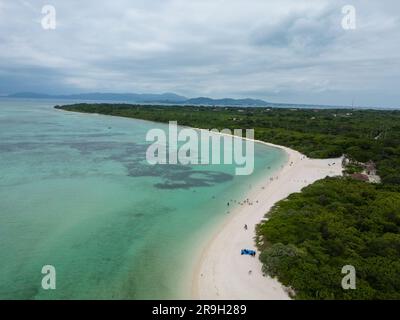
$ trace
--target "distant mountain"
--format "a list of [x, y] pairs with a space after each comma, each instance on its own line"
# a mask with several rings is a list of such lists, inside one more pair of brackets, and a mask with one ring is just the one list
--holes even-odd
[[201, 97], [189, 99], [185, 97], [173, 93], [153, 94], [120, 93], [88, 93], [64, 95], [52, 95], [28, 92], [17, 93], [8, 95], [8, 97], [15, 98], [38, 99], [54, 99], [77, 100], [108, 101], [119, 101], [141, 103], [167, 103], [174, 104], [197, 105], [220, 106], [266, 106], [268, 103], [262, 100], [254, 99], [234, 99], [230, 98], [220, 99], [214, 99], [206, 97]]
[[8, 95], [7, 97], [16, 98], [27, 98], [38, 99], [42, 99], [51, 98], [51, 96], [46, 94], [37, 93], [25, 92], [20, 92], [22, 93], [17, 93]]

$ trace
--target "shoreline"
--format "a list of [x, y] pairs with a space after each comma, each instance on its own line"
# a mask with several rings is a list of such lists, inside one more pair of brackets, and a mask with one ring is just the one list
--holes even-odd
[[[267, 276], [263, 276], [261, 263], [258, 250], [255, 245], [255, 226], [267, 218], [264, 217], [276, 203], [294, 193], [299, 192], [303, 188], [327, 176], [342, 176], [342, 158], [328, 159], [311, 159], [297, 151], [289, 148], [258, 140], [252, 141], [283, 150], [287, 155], [286, 161], [279, 170], [273, 173], [274, 178], [272, 181], [265, 177], [248, 193], [237, 201], [248, 199], [252, 205], [247, 204], [241, 205], [237, 204], [226, 219], [203, 248], [193, 270], [192, 278], [191, 299], [210, 300], [286, 300], [290, 299], [287, 289], [276, 280]], [[257, 251], [256, 257], [242, 256], [239, 251], [246, 248]], [[248, 230], [243, 230], [246, 223]]]
[[[273, 173], [274, 181], [269, 181], [270, 175], [259, 180], [249, 192], [245, 193], [242, 199], [238, 199], [238, 202], [247, 199], [253, 202], [253, 206], [236, 204], [232, 209], [229, 215], [214, 229], [199, 237], [199, 246], [188, 274], [181, 286], [189, 289], [190, 299], [209, 300], [285, 300], [290, 299], [286, 289], [276, 280], [262, 274], [262, 265], [259, 259], [259, 253], [255, 245], [255, 226], [265, 219], [266, 213], [279, 201], [320, 179], [330, 176], [342, 175], [342, 158], [328, 159], [311, 159], [293, 149], [259, 140], [222, 133], [215, 134], [232, 136], [239, 139], [248, 140], [270, 147], [282, 150], [287, 154], [287, 160]], [[137, 120], [147, 122], [155, 122], [150, 120], [92, 113], [73, 112], [75, 113]], [[257, 250], [256, 257], [240, 256], [240, 250], [245, 248]], [[182, 128], [192, 128], [200, 131], [205, 129], [178, 125]], [[247, 223], [248, 230], [244, 231], [243, 227]], [[54, 109], [58, 111], [71, 112], [60, 109]], [[163, 125], [167, 123], [157, 122]], [[251, 275], [247, 272], [251, 271]]]

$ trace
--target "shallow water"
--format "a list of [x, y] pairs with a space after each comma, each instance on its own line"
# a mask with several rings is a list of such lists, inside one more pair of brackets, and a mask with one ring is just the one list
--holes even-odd
[[[279, 168], [286, 156], [281, 150], [256, 144], [255, 170], [252, 176], [235, 176], [233, 165], [187, 166], [177, 165], [150, 166], [144, 159], [148, 144], [144, 139], [148, 130], [154, 128], [166, 128], [166, 125], [131, 119], [64, 112], [53, 109], [54, 105], [67, 103], [67, 101], [39, 101], [0, 99], [0, 299], [178, 299], [190, 297], [186, 286], [181, 285], [193, 257], [192, 252], [200, 235], [227, 215], [227, 202], [231, 199], [241, 199], [247, 191], [259, 178]], [[56, 290], [44, 290], [41, 286], [43, 265], [53, 265], [56, 269]]]

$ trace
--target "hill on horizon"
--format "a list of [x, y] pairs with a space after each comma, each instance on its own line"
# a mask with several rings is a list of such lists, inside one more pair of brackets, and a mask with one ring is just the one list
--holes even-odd
[[73, 94], [63, 95], [53, 95], [30, 92], [19, 92], [6, 96], [12, 98], [39, 99], [55, 99], [78, 100], [89, 100], [112, 101], [123, 101], [141, 103], [163, 103], [199, 105], [222, 106], [264, 106], [268, 105], [268, 102], [258, 99], [250, 99], [252, 98], [240, 99], [227, 98], [219, 99], [214, 99], [206, 97], [190, 98], [173, 93], [151, 94], [123, 93], [98, 93], [100, 92], [90, 93]]

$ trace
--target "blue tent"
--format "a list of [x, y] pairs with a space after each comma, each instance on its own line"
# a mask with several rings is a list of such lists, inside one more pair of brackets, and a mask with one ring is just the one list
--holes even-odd
[[254, 256], [256, 255], [256, 251], [247, 249], [242, 249], [241, 251], [241, 255], [249, 255]]

